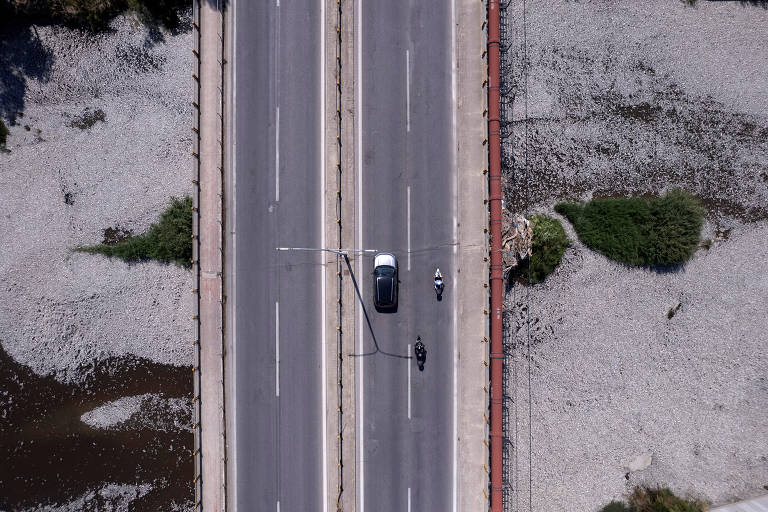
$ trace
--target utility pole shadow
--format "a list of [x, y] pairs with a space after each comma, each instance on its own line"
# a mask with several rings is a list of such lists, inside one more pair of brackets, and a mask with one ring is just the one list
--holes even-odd
[[374, 344], [375, 350], [366, 353], [358, 354], [349, 354], [350, 357], [365, 357], [374, 355], [378, 353], [391, 357], [403, 359], [412, 359], [411, 355], [399, 355], [385, 351], [380, 348], [371, 324], [369, 316], [359, 289], [355, 274], [352, 268], [347, 254], [343, 253], [344, 258], [354, 285], [355, 290], [363, 312], [365, 317], [366, 322]]

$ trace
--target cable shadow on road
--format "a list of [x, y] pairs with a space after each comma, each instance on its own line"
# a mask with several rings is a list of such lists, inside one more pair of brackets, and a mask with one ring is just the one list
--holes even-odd
[[347, 266], [359, 301], [365, 317], [367, 325], [375, 347], [375, 350], [366, 353], [358, 354], [353, 353], [348, 355], [351, 357], [365, 357], [374, 355], [378, 353], [391, 357], [403, 359], [412, 359], [411, 355], [399, 355], [382, 350], [379, 346], [362, 297], [359, 288], [354, 272], [352, 268], [347, 254], [343, 254]]

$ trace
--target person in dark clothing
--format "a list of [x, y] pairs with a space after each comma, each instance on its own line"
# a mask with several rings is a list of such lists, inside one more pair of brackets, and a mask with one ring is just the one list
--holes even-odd
[[423, 371], [424, 364], [426, 359], [426, 355], [427, 351], [422, 341], [421, 340], [420, 336], [417, 336], [417, 342], [414, 348], [418, 366], [420, 371]]

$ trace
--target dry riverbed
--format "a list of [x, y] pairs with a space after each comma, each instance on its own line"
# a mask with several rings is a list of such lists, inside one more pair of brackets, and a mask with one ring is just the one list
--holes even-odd
[[[527, 509], [530, 495], [534, 510], [552, 512], [595, 511], [639, 484], [670, 486], [677, 494], [699, 497], [716, 505], [768, 493], [768, 354], [765, 342], [768, 329], [768, 108], [768, 10], [746, 4], [701, 2], [692, 8], [681, 2], [525, 2], [527, 26], [523, 33], [523, 1], [513, 0], [509, 13], [512, 73], [516, 93], [505, 190], [508, 208], [514, 213], [551, 212], [559, 200], [661, 193], [677, 185], [699, 196], [709, 211], [702, 238], [715, 238], [710, 249], [702, 248], [683, 268], [658, 270], [625, 267], [585, 248], [564, 219], [571, 244], [557, 270], [540, 286], [513, 285], [507, 296], [509, 348], [507, 389], [512, 446], [507, 466], [512, 484], [512, 510]], [[527, 83], [522, 69], [525, 54], [530, 64]], [[530, 346], [530, 383], [528, 387], [528, 350]]]
[[0, 510], [189, 510], [192, 500], [191, 418], [192, 276], [188, 269], [154, 263], [129, 264], [99, 256], [72, 252], [73, 247], [101, 242], [108, 227], [140, 233], [157, 220], [171, 198], [191, 194], [191, 112], [190, 101], [191, 39], [188, 16], [180, 32], [170, 33], [144, 27], [131, 16], [116, 18], [110, 31], [95, 35], [52, 25], [7, 25], [0, 36], [0, 115], [10, 129], [6, 153], [0, 153], [0, 314], [0, 431], [3, 468], [0, 472]]

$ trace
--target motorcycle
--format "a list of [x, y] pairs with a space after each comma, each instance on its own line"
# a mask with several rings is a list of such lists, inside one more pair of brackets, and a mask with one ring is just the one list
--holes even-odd
[[442, 295], [444, 288], [443, 277], [438, 267], [434, 275], [434, 287], [437, 297], [438, 301], [442, 300]]
[[426, 349], [419, 336], [417, 338], [417, 342], [414, 347], [417, 363], [419, 370], [422, 371], [424, 370], [424, 364], [426, 360]]

